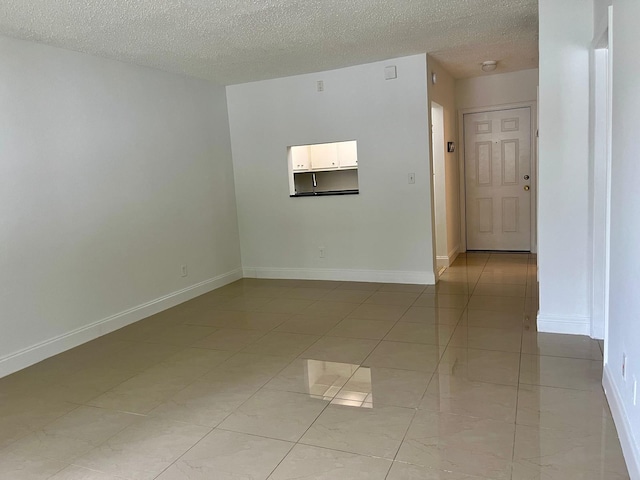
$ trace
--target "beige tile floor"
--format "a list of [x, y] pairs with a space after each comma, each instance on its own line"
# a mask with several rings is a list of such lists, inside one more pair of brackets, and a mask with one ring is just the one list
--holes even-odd
[[536, 333], [537, 294], [535, 257], [522, 254], [470, 254], [461, 256], [435, 286], [309, 281], [242, 280], [30, 367], [0, 380], [0, 479], [111, 480], [345, 479], [516, 480], [612, 480], [628, 478], [617, 435], [601, 386], [601, 345], [590, 338]]

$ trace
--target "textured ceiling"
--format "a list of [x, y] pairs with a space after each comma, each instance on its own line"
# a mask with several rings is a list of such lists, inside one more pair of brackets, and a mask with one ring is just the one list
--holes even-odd
[[495, 59], [500, 61], [497, 73], [537, 67], [537, 0], [109, 0], [1, 0], [0, 5], [0, 34], [39, 42], [211, 80], [225, 85], [331, 69], [424, 52], [431, 53], [457, 78], [481, 75], [480, 65], [483, 60]]

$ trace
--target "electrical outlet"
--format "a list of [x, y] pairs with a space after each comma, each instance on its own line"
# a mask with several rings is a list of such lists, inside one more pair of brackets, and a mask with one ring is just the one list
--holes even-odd
[[325, 248], [326, 247], [319, 247], [319, 257], [321, 258], [325, 258], [326, 253]]
[[183, 277], [187, 277], [188, 273], [187, 265], [183, 265], [185, 264], [181, 265], [181, 276]]
[[317, 91], [319, 92], [323, 92], [324, 90], [324, 82], [323, 80], [319, 80], [318, 82], [317, 80]]
[[626, 353], [623, 353], [622, 358], [622, 377], [626, 382]]

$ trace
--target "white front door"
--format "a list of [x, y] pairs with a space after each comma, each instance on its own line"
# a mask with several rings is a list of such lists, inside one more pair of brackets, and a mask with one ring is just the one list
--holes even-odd
[[470, 114], [464, 114], [466, 209], [467, 250], [479, 250], [530, 251], [531, 247], [531, 166], [531, 116], [530, 107]]

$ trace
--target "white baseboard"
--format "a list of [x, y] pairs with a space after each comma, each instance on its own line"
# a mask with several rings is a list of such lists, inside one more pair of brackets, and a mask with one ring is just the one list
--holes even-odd
[[242, 269], [238, 269], [223, 274], [158, 298], [55, 337], [10, 354], [0, 358], [0, 378], [10, 374], [106, 334], [172, 307], [215, 289], [242, 278]]
[[459, 253], [459, 244], [446, 255], [448, 256], [436, 256], [436, 259], [438, 267], [450, 267], [457, 257]]
[[449, 262], [450, 266], [455, 260], [458, 256], [460, 252], [460, 245], [458, 245], [448, 253]]
[[398, 283], [426, 284], [431, 285], [435, 284], [435, 274], [431, 272], [407, 271], [388, 271], [366, 270], [344, 269], [311, 269], [289, 268], [255, 268], [247, 267], [243, 269], [244, 277], [251, 278], [280, 279], [313, 280], [348, 281], [371, 282]]
[[447, 269], [450, 265], [449, 257], [447, 256], [436, 256], [436, 260], [438, 268], [447, 267]]
[[590, 335], [591, 331], [591, 325], [590, 318], [585, 316], [569, 316], [547, 315], [539, 313], [538, 312], [537, 321], [538, 332], [583, 335]]
[[608, 363], [604, 368], [603, 379], [603, 385], [616, 427], [623, 452], [631, 480], [640, 480], [640, 444], [634, 437], [633, 433], [629, 427], [629, 417], [622, 402], [621, 395], [613, 379]]

